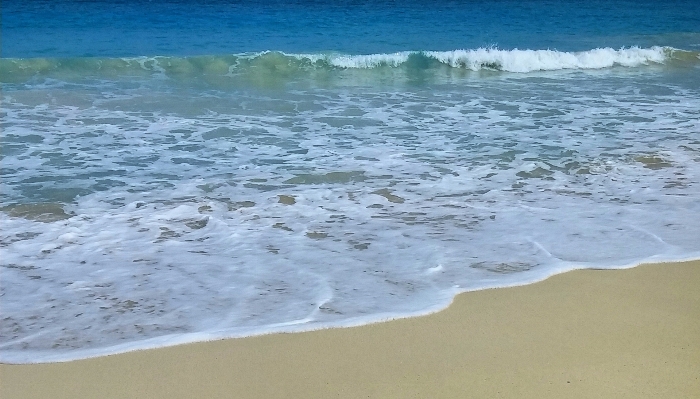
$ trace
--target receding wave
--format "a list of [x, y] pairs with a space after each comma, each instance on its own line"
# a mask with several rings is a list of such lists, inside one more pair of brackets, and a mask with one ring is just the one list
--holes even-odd
[[0, 81], [5, 82], [17, 82], [36, 77], [74, 78], [83, 77], [154, 76], [172, 77], [205, 76], [237, 76], [260, 73], [285, 77], [302, 76], [309, 73], [321, 73], [348, 70], [374, 70], [395, 69], [414, 71], [449, 68], [467, 71], [479, 71], [484, 70], [520, 73], [539, 71], [600, 69], [615, 67], [638, 67], [656, 64], [697, 64], [700, 60], [700, 53], [672, 48], [655, 46], [648, 48], [631, 47], [618, 49], [600, 48], [578, 52], [565, 52], [553, 50], [504, 50], [496, 48], [444, 51], [415, 51], [362, 55], [353, 55], [333, 53], [295, 54], [272, 51], [245, 54], [179, 57], [162, 56], [123, 58], [56, 58], [0, 59]]

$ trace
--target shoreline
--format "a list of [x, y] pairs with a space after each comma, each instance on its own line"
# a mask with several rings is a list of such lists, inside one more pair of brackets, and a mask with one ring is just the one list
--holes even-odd
[[27, 360], [32, 356], [24, 357], [19, 360], [11, 356], [5, 360], [0, 352], [0, 365], [22, 365], [64, 363], [117, 355], [138, 351], [145, 351], [169, 348], [175, 346], [186, 345], [235, 339], [243, 339], [269, 335], [306, 333], [321, 330], [351, 328], [361, 327], [373, 324], [429, 316], [443, 311], [451, 306], [458, 296], [474, 292], [497, 289], [506, 289], [541, 283], [555, 276], [579, 270], [624, 270], [646, 265], [674, 264], [700, 261], [700, 256], [695, 256], [668, 260], [664, 258], [660, 260], [636, 262], [607, 267], [561, 268], [549, 270], [550, 274], [541, 274], [536, 277], [506, 284], [494, 284], [468, 289], [456, 288], [447, 300], [417, 311], [402, 313], [385, 312], [373, 316], [355, 317], [339, 322], [308, 324], [304, 323], [296, 324], [291, 324], [260, 331], [258, 327], [251, 327], [248, 331], [230, 334], [206, 331], [190, 333], [169, 335], [100, 348], [71, 351], [69, 354], [63, 353], [48, 356], [38, 353], [39, 360]]
[[325, 329], [296, 333], [276, 333], [249, 337], [187, 344], [59, 363], [0, 365], [0, 394], [3, 398], [82, 397], [229, 397], [235, 391], [237, 397], [409, 397], [486, 397], [685, 397], [700, 396], [700, 320], [700, 260], [674, 263], [646, 264], [626, 269], [584, 269], [562, 273], [529, 285], [472, 291], [457, 295], [448, 308], [430, 315], [392, 320], [356, 327]]

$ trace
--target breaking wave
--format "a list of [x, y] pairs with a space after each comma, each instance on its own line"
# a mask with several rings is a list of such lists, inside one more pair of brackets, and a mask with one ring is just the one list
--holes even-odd
[[536, 71], [570, 69], [598, 69], [616, 66], [634, 67], [654, 63], [660, 64], [673, 57], [675, 49], [667, 47], [654, 47], [645, 49], [633, 47], [616, 50], [611, 48], [601, 48], [580, 52], [564, 52], [552, 50], [503, 50], [495, 48], [482, 48], [470, 50], [438, 51], [404, 52], [389, 54], [357, 55], [291, 55], [299, 59], [307, 59], [316, 63], [320, 61], [337, 68], [353, 68], [370, 69], [384, 66], [399, 67], [408, 64], [417, 64], [417, 61], [437, 62], [455, 68], [460, 68], [476, 71], [484, 69], [522, 73]]
[[578, 52], [565, 52], [553, 50], [504, 50], [496, 48], [486, 48], [446, 51], [409, 51], [393, 53], [354, 55], [333, 53], [295, 54], [272, 51], [245, 54], [178, 57], [163, 56], [124, 58], [54, 58], [0, 59], [0, 82], [20, 82], [35, 78], [50, 78], [65, 79], [89, 77], [110, 78], [122, 76], [161, 76], [169, 78], [205, 76], [233, 77], [260, 74], [282, 77], [290, 77], [346, 70], [376, 70], [399, 69], [407, 72], [438, 70], [447, 68], [469, 71], [487, 70], [514, 73], [525, 73], [539, 71], [600, 69], [615, 67], [637, 67], [655, 64], [697, 64], [700, 60], [700, 53], [656, 46], [648, 48], [631, 47], [618, 49], [600, 48]]

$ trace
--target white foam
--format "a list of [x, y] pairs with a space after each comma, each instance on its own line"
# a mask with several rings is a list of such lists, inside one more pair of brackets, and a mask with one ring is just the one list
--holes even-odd
[[567, 52], [552, 50], [506, 50], [495, 48], [464, 49], [451, 51], [421, 51], [371, 54], [365, 55], [325, 54], [286, 54], [301, 59], [306, 59], [315, 62], [323, 60], [336, 67], [354, 69], [369, 69], [384, 66], [397, 67], [406, 63], [411, 56], [425, 56], [455, 68], [463, 68], [475, 71], [486, 69], [496, 69], [504, 71], [522, 73], [536, 71], [547, 71], [567, 69], [600, 69], [615, 66], [635, 67], [652, 63], [664, 63], [671, 48], [655, 46], [650, 48], [631, 47], [618, 49], [600, 48], [578, 52]]
[[505, 71], [522, 73], [536, 71], [546, 71], [568, 69], [598, 69], [611, 67], [616, 65], [628, 67], [632, 67], [654, 63], [663, 63], [666, 59], [667, 49], [657, 46], [646, 49], [635, 47], [616, 50], [611, 48], [601, 48], [580, 52], [563, 52], [552, 50], [502, 50], [490, 48], [482, 48], [474, 50], [460, 50], [445, 52], [425, 52], [430, 56], [453, 67], [461, 67], [476, 71], [485, 68], [497, 69]]
[[328, 61], [331, 65], [342, 68], [360, 68], [364, 69], [373, 68], [386, 65], [389, 66], [396, 67], [406, 62], [412, 53], [410, 52], [396, 52], [398, 53], [382, 54], [360, 55], [337, 55], [328, 57]]
[[[576, 75], [563, 80], [540, 80], [535, 84], [507, 78], [420, 89], [336, 88], [288, 92], [167, 91], [140, 88], [80, 90], [78, 102], [74, 88], [4, 93], [3, 138], [11, 150], [3, 160], [3, 205], [43, 201], [57, 217], [47, 222], [30, 220], [39, 209], [18, 208], [0, 213], [0, 258], [3, 266], [0, 359], [6, 362], [57, 361], [198, 340], [359, 324], [434, 311], [447, 305], [457, 291], [530, 283], [567, 270], [589, 267], [627, 267], [641, 262], [693, 258], [700, 254], [698, 215], [700, 102], [697, 90], [674, 86], [656, 76], [597, 78]], [[65, 215], [56, 214], [53, 196], [71, 191], [80, 193], [64, 204]], [[58, 102], [45, 104], [48, 90]]]

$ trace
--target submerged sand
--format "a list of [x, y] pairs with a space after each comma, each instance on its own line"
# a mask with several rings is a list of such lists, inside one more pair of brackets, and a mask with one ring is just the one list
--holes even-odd
[[532, 285], [460, 294], [447, 310], [425, 317], [398, 320], [360, 327], [291, 334], [281, 334], [177, 346], [64, 363], [31, 365], [0, 365], [0, 395], [3, 399], [26, 398], [355, 398], [635, 398], [700, 398], [700, 261], [639, 266], [629, 270], [586, 270], [569, 272]]

